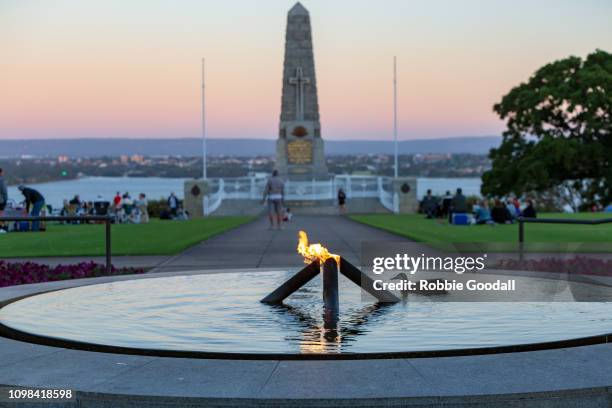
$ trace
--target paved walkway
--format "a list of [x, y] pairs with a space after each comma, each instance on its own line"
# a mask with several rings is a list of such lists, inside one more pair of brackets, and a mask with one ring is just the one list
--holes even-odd
[[241, 268], [275, 268], [298, 267], [304, 264], [296, 250], [299, 229], [307, 232], [310, 242], [320, 242], [332, 252], [341, 255], [351, 262], [358, 264], [360, 258], [362, 241], [406, 241], [406, 239], [350, 220], [339, 216], [317, 216], [303, 215], [294, 217], [292, 223], [287, 223], [282, 231], [268, 230], [268, 218], [261, 218], [253, 222], [214, 237], [195, 246], [157, 266], [153, 271], [158, 272], [200, 269]]

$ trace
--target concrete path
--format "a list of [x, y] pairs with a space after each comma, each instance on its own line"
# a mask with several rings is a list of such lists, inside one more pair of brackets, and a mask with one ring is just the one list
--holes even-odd
[[269, 230], [267, 218], [263, 218], [212, 238], [195, 246], [157, 266], [153, 271], [158, 272], [201, 269], [240, 268], [293, 268], [303, 265], [303, 261], [296, 251], [299, 230], [307, 231], [311, 243], [320, 242], [332, 252], [341, 255], [351, 262], [358, 265], [360, 257], [362, 241], [393, 241], [398, 242], [407, 241], [406, 239], [350, 220], [344, 217], [337, 216], [299, 215], [290, 223], [286, 223], [283, 231]]

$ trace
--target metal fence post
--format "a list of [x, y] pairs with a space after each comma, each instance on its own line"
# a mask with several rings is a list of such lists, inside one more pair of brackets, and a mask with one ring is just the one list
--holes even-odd
[[398, 214], [400, 213], [399, 204], [399, 196], [397, 192], [396, 191], [393, 195], [393, 212], [394, 214]]
[[105, 221], [105, 240], [106, 262], [106, 274], [109, 275], [111, 274], [112, 265], [111, 254], [111, 218], [107, 217]]
[[519, 260], [522, 262], [524, 259], [524, 221], [521, 216], [518, 218], [519, 226]]

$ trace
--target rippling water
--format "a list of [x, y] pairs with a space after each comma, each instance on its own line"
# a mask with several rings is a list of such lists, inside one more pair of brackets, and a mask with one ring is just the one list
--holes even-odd
[[317, 353], [388, 352], [451, 349], [519, 344], [575, 338], [612, 332], [612, 303], [469, 303], [417, 302], [380, 306], [362, 301], [360, 289], [342, 277], [340, 281], [340, 312], [337, 324], [324, 320], [319, 277], [289, 298], [284, 306], [264, 305], [258, 301], [292, 274], [285, 272], [252, 272], [170, 277], [127, 281], [79, 287], [30, 297], [13, 303], [0, 310], [0, 322], [13, 328], [46, 336], [110, 345], [143, 348], [221, 352], [278, 353]]

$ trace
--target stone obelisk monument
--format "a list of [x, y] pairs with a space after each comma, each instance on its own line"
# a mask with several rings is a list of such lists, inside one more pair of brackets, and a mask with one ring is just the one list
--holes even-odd
[[308, 12], [298, 1], [288, 12], [286, 34], [279, 136], [277, 142], [277, 153], [276, 166], [280, 174], [291, 179], [304, 180], [327, 178], [328, 174], [324, 153], [324, 143], [321, 137], [321, 133], [314, 60], [310, 17]]

